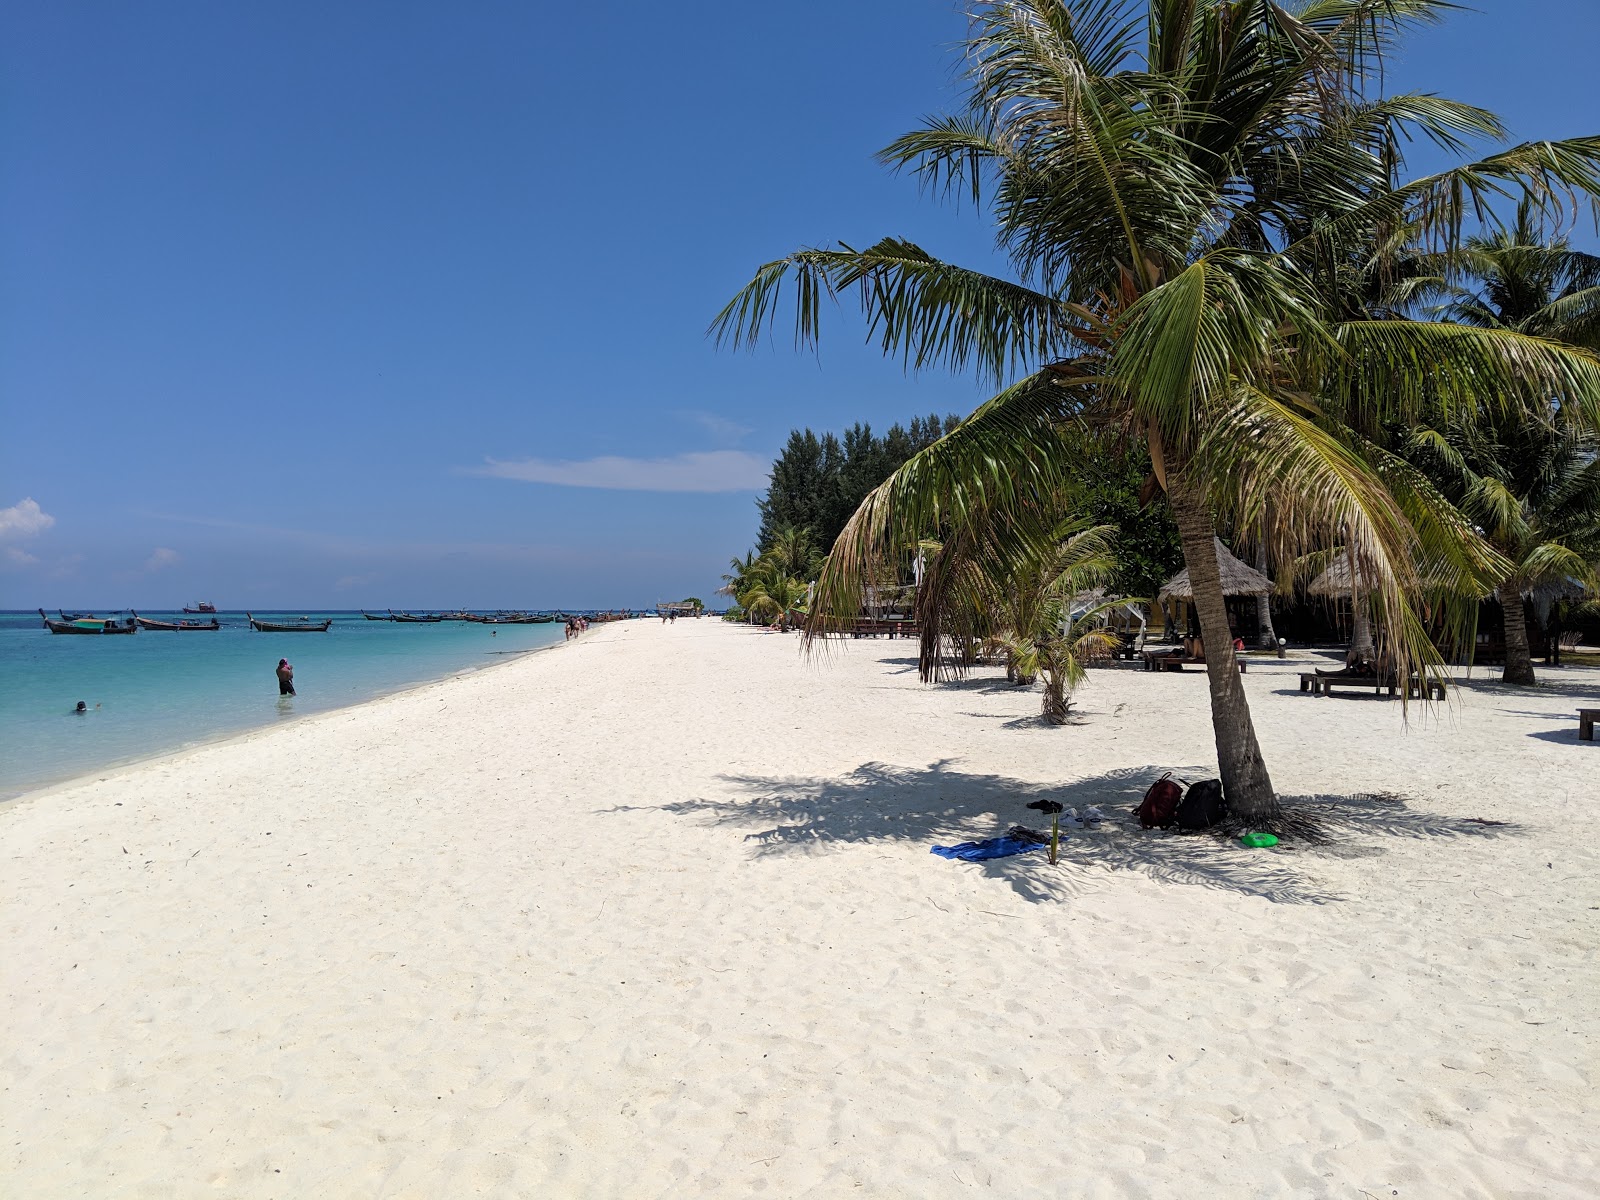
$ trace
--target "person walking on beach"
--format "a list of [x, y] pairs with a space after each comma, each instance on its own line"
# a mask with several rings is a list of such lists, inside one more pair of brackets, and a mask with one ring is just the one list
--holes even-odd
[[293, 679], [293, 668], [286, 658], [280, 658], [276, 671], [281, 696], [291, 696], [296, 695]]

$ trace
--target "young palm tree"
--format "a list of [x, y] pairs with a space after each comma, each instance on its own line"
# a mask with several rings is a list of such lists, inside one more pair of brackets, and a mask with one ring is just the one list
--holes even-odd
[[1084, 678], [1083, 660], [1107, 652], [1117, 639], [1095, 619], [1114, 602], [1071, 615], [1077, 597], [1108, 579], [1115, 565], [1112, 547], [1115, 530], [1109, 526], [1091, 526], [1080, 518], [1057, 519], [1055, 506], [1030, 506], [993, 514], [987, 522], [974, 524], [946, 542], [923, 542], [919, 548], [929, 558], [915, 606], [922, 638], [921, 673], [925, 680], [964, 673], [972, 662], [966, 655], [948, 653], [949, 648], [978, 644], [1005, 657], [1008, 680], [1029, 686], [1044, 675], [1043, 715], [1053, 723], [1065, 723], [1072, 691]]
[[789, 615], [802, 608], [807, 602], [808, 586], [803, 580], [786, 574], [774, 564], [767, 564], [765, 570], [758, 570], [752, 583], [739, 597], [740, 604], [753, 615], [770, 617], [769, 623], [786, 632], [789, 627]]
[[743, 558], [735, 556], [730, 559], [730, 572], [722, 575], [722, 584], [717, 590], [718, 594], [727, 595], [737, 603], [740, 592], [749, 586], [750, 581], [759, 561], [759, 557], [754, 549], [746, 553]]
[[916, 367], [941, 365], [1011, 384], [870, 495], [835, 544], [819, 584], [817, 610], [849, 610], [859, 600], [859, 575], [880, 553], [941, 527], [960, 535], [975, 514], [1036, 502], [1070, 469], [1052, 432], [1075, 421], [1105, 440], [1143, 439], [1181, 535], [1205, 642], [1218, 763], [1229, 802], [1246, 817], [1270, 816], [1277, 804], [1235, 665], [1212, 540], [1219, 515], [1241, 529], [1266, 521], [1278, 562], [1346, 536], [1399, 670], [1438, 663], [1418, 618], [1419, 564], [1467, 591], [1502, 564], [1372, 443], [1384, 420], [1410, 420], [1426, 402], [1469, 411], [1485, 392], [1501, 405], [1534, 407], [1559, 391], [1588, 419], [1600, 414], [1600, 358], [1518, 331], [1368, 318], [1345, 307], [1350, 282], [1399, 228], [1418, 230], [1434, 249], [1453, 249], [1463, 219], [1499, 195], [1524, 192], [1542, 206], [1600, 190], [1600, 137], [1524, 144], [1433, 176], [1401, 183], [1403, 137], [1415, 132], [1457, 152], [1469, 137], [1502, 137], [1500, 122], [1483, 110], [1426, 95], [1378, 96], [1381, 64], [1403, 31], [1433, 22], [1453, 6], [1443, 0], [1312, 0], [1293, 11], [1267, 0], [1012, 0], [977, 5], [967, 47], [968, 108], [895, 141], [882, 155], [891, 166], [914, 169], [932, 186], [989, 198], [1018, 282], [947, 265], [911, 243], [890, 237], [868, 248], [805, 249], [764, 266], [713, 323], [719, 339], [756, 341], [792, 286], [800, 341], [817, 338], [822, 297], [853, 291], [885, 351]]

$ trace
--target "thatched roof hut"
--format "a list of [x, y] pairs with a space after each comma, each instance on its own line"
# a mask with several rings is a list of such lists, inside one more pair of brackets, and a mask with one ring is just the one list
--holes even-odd
[[1352, 575], [1349, 553], [1341, 553], [1329, 566], [1307, 586], [1308, 595], [1328, 597], [1349, 597], [1352, 590]]
[[[1269, 595], [1274, 589], [1273, 582], [1266, 576], [1247, 565], [1231, 553], [1218, 538], [1213, 538], [1224, 595]], [[1157, 599], [1164, 604], [1168, 599], [1188, 601], [1193, 599], [1193, 590], [1190, 581], [1189, 572], [1187, 568], [1165, 582]]]

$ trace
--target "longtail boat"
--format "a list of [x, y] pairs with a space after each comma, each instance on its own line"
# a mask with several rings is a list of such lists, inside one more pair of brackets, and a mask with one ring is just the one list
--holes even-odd
[[247, 618], [254, 631], [281, 633], [310, 632], [325, 632], [331, 627], [332, 618], [326, 619], [319, 623], [312, 622], [307, 618], [303, 617], [294, 622], [274, 622], [258, 620], [247, 612]]
[[204, 615], [209, 614], [213, 615], [218, 612], [214, 604], [208, 602], [200, 601], [193, 607], [184, 607], [182, 611], [186, 614]]
[[175, 622], [168, 622], [140, 617], [135, 610], [132, 617], [140, 628], [153, 631], [215, 631], [221, 628], [219, 621], [214, 615], [210, 623], [182, 620]]
[[133, 634], [138, 632], [138, 626], [131, 619], [121, 623], [111, 619], [83, 618], [71, 621], [59, 621], [49, 618], [42, 609], [38, 609], [45, 627], [53, 634], [101, 635], [112, 634]]
[[360, 610], [364, 618], [369, 621], [379, 621], [386, 622], [395, 620], [392, 615], [376, 615], [368, 613], [364, 610]]
[[397, 614], [390, 610], [390, 620], [402, 623], [438, 623], [443, 619], [439, 616], [435, 615], [420, 616], [402, 612]]

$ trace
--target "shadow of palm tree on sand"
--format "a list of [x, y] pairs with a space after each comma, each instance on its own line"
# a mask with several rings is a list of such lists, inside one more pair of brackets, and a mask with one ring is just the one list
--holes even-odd
[[[1095, 871], [1133, 870], [1160, 881], [1225, 890], [1282, 903], [1328, 903], [1342, 897], [1307, 876], [1308, 858], [1379, 856], [1378, 838], [1448, 838], [1505, 836], [1521, 832], [1520, 827], [1420, 811], [1393, 795], [1285, 797], [1286, 825], [1294, 834], [1273, 850], [1245, 850], [1233, 838], [1245, 827], [1232, 822], [1209, 834], [1189, 835], [1140, 828], [1130, 811], [1165, 769], [1153, 766], [1116, 770], [1067, 783], [1043, 784], [962, 771], [948, 758], [919, 769], [867, 762], [842, 777], [731, 775], [721, 777], [746, 795], [723, 799], [695, 799], [649, 808], [744, 830], [757, 858], [774, 858], [841, 843], [905, 842], [929, 846], [997, 836], [1017, 822], [1047, 829], [1048, 820], [1025, 806], [1034, 800], [1051, 800], [1081, 812], [1096, 804], [1106, 818], [1096, 826], [1082, 827], [1064, 822], [1059, 868], [1050, 867], [1043, 850], [952, 868], [978, 870], [1033, 902], [1062, 901], [1085, 889]], [[1203, 768], [1175, 768], [1174, 776], [1194, 780], [1211, 774]], [[637, 805], [610, 811], [638, 811]]]

